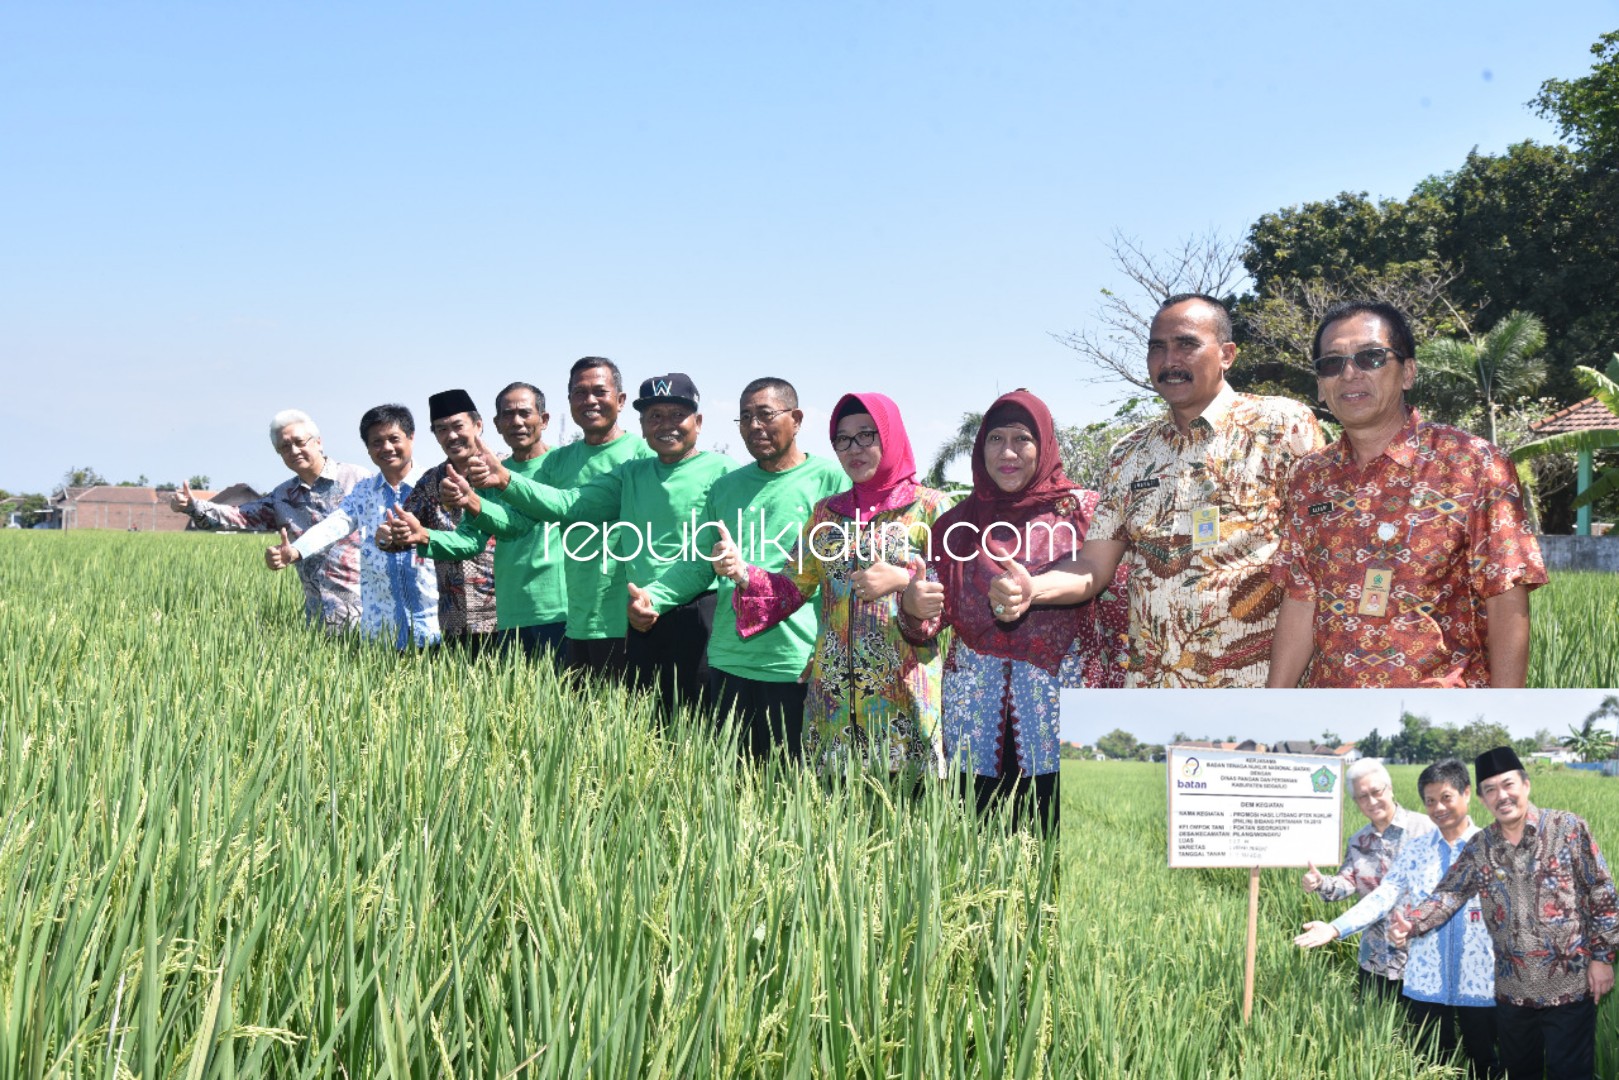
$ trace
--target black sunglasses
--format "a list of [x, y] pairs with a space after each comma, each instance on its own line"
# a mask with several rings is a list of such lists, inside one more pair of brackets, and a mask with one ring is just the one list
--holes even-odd
[[1336, 377], [1342, 373], [1346, 364], [1351, 361], [1362, 371], [1374, 371], [1386, 365], [1392, 359], [1403, 363], [1403, 358], [1391, 348], [1383, 347], [1373, 347], [1357, 351], [1352, 355], [1334, 354], [1317, 357], [1313, 362], [1316, 373], [1321, 377]]

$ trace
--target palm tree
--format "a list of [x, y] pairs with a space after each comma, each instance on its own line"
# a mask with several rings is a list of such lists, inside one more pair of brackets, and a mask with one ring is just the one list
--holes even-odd
[[945, 471], [956, 459], [971, 454], [983, 417], [982, 413], [969, 411], [962, 414], [962, 422], [956, 433], [940, 447], [931, 464], [925, 478], [926, 485], [941, 490], [946, 484]]
[[1429, 377], [1431, 392], [1453, 404], [1459, 400], [1483, 405], [1485, 436], [1492, 444], [1497, 442], [1496, 418], [1502, 402], [1532, 395], [1546, 379], [1546, 365], [1538, 356], [1547, 341], [1543, 323], [1533, 314], [1513, 311], [1475, 342], [1444, 338], [1429, 341], [1417, 349], [1418, 369]]
[[1579, 728], [1570, 726], [1570, 735], [1560, 740], [1561, 744], [1577, 753], [1587, 762], [1604, 760], [1612, 756], [1615, 749], [1614, 735], [1608, 730], [1597, 726], [1603, 720], [1619, 720], [1619, 696], [1607, 695], [1598, 708], [1587, 715]]
[[[1572, 432], [1556, 435], [1520, 446], [1511, 453], [1521, 480], [1527, 490], [1532, 490], [1533, 474], [1528, 465], [1532, 459], [1544, 455], [1566, 453], [1591, 454], [1598, 450], [1619, 447], [1619, 354], [1614, 354], [1605, 374], [1584, 366], [1576, 366], [1572, 373], [1585, 390], [1616, 416], [1615, 428]], [[1586, 490], [1578, 494], [1571, 505], [1576, 509], [1590, 505], [1619, 488], [1619, 467], [1610, 467], [1597, 476]]]

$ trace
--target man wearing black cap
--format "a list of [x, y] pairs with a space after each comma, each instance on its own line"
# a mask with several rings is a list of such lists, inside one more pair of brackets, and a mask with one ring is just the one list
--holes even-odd
[[1614, 984], [1613, 961], [1619, 942], [1619, 905], [1611, 876], [1585, 821], [1570, 812], [1540, 809], [1529, 802], [1530, 781], [1511, 747], [1498, 747], [1479, 756], [1475, 762], [1476, 791], [1495, 816], [1495, 823], [1474, 836], [1429, 898], [1408, 913], [1390, 912], [1388, 937], [1393, 942], [1432, 931], [1447, 922], [1473, 896], [1479, 897], [1496, 955], [1495, 1010], [1500, 1057], [1510, 1080], [1540, 1080], [1543, 1074], [1565, 1080], [1594, 1077], [1596, 1006]]
[[[445, 461], [425, 471], [403, 506], [403, 512], [411, 515], [426, 529], [453, 533], [461, 523], [463, 511], [441, 504], [440, 486], [451, 466], [463, 473], [484, 427], [471, 396], [463, 389], [452, 389], [429, 396], [430, 429], [447, 457]], [[463, 643], [475, 648], [496, 628], [493, 540], [486, 537], [473, 553], [459, 557], [450, 551], [429, 554], [435, 561], [439, 587], [439, 624], [446, 643]], [[392, 531], [379, 529], [377, 541], [386, 548]]]
[[[643, 437], [656, 456], [629, 460], [580, 487], [562, 488], [510, 474], [482, 462], [473, 468], [474, 477], [499, 491], [499, 502], [490, 499], [481, 516], [499, 536], [541, 521], [567, 523], [569, 533], [604, 521], [601, 538], [607, 550], [597, 569], [609, 575], [617, 564], [626, 568], [630, 582], [646, 583], [656, 580], [674, 564], [699, 559], [688, 536], [714, 482], [737, 467], [728, 457], [696, 449], [702, 422], [699, 390], [685, 373], [672, 373], [645, 380], [633, 405], [640, 414]], [[715, 612], [716, 592], [713, 584], [672, 610], [647, 629], [629, 628], [626, 640], [627, 671], [638, 684], [657, 688], [666, 715], [671, 715], [679, 702], [699, 703], [708, 679], [706, 651]], [[515, 524], [502, 514], [508, 507], [528, 520]], [[617, 604], [627, 606], [628, 591], [617, 594]]]

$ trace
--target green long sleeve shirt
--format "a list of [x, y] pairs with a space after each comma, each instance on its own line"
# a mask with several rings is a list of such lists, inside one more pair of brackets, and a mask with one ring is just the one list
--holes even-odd
[[[613, 561], [605, 574], [601, 567], [599, 539], [589, 542], [582, 528], [570, 533], [564, 529], [533, 529], [535, 534], [551, 536], [552, 552], [561, 560], [566, 587], [566, 637], [577, 640], [623, 638], [627, 630], [625, 574], [622, 564]], [[580, 439], [545, 454], [539, 471], [512, 474], [560, 489], [579, 488], [629, 460], [656, 457], [641, 437], [626, 433], [607, 443], [592, 446]], [[503, 506], [504, 492], [494, 492], [499, 498], [485, 500], [486, 512]], [[483, 518], [475, 522], [500, 539], [492, 518]], [[514, 522], [513, 529], [526, 532], [533, 528], [531, 520], [526, 529]]]
[[[690, 533], [701, 520], [711, 485], [738, 468], [735, 462], [720, 454], [702, 452], [670, 465], [654, 457], [633, 459], [577, 488], [562, 489], [514, 475], [499, 504], [485, 512], [485, 523], [497, 537], [529, 526], [511, 520], [510, 511], [536, 522], [561, 523], [565, 556], [572, 562], [577, 549], [600, 552], [599, 538], [607, 538], [609, 555], [592, 563], [597, 573], [613, 574], [616, 565], [627, 571], [627, 580], [644, 586], [660, 577], [669, 567], [689, 558]], [[627, 589], [621, 589], [615, 596], [621, 607], [627, 605]]]
[[[429, 542], [418, 546], [419, 554], [437, 560], [458, 560], [473, 557], [483, 551], [490, 535], [497, 535], [494, 553], [494, 581], [497, 630], [560, 622], [567, 616], [569, 605], [561, 547], [554, 530], [532, 529], [501, 536], [481, 526], [475, 515], [465, 515], [455, 531], [431, 530]], [[513, 476], [537, 475], [557, 449], [523, 462], [509, 460], [505, 463]], [[502, 493], [489, 491], [478, 493], [486, 506], [498, 501]]]
[[[700, 522], [724, 522], [747, 562], [768, 571], [782, 570], [817, 502], [851, 486], [845, 472], [832, 460], [812, 456], [786, 472], [766, 472], [755, 462], [717, 479], [710, 488]], [[724, 578], [718, 584], [717, 606], [708, 649], [709, 666], [729, 674], [764, 682], [797, 682], [809, 660], [818, 632], [817, 605], [806, 605], [775, 627], [746, 640], [739, 638], [731, 599], [735, 584]], [[711, 562], [700, 557], [671, 564], [647, 592], [660, 613], [692, 599], [713, 585], [716, 579]], [[696, 538], [696, 550], [706, 556], [717, 537], [717, 528], [703, 527]]]

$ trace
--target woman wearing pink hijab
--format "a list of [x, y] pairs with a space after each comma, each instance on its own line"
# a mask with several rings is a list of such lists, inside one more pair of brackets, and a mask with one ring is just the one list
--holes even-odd
[[739, 634], [745, 638], [768, 629], [814, 597], [819, 602], [820, 632], [807, 674], [804, 756], [820, 770], [836, 772], [851, 753], [870, 765], [879, 750], [892, 770], [911, 769], [935, 776], [944, 774], [940, 729], [941, 647], [937, 641], [914, 645], [903, 636], [898, 623], [900, 594], [921, 569], [932, 524], [951, 504], [947, 494], [917, 485], [914, 456], [897, 406], [884, 394], [845, 394], [831, 414], [832, 445], [853, 486], [818, 503], [799, 538], [797, 550], [782, 572], [770, 574], [732, 558], [716, 563], [716, 571], [739, 581], [733, 599]]

